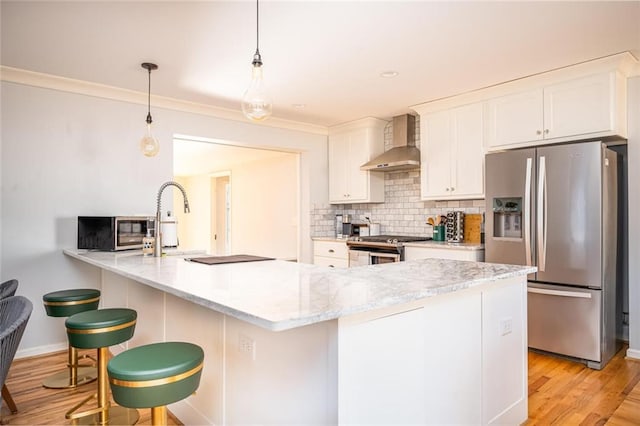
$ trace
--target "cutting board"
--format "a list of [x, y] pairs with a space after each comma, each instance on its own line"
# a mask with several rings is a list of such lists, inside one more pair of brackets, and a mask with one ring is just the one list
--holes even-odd
[[236, 263], [249, 262], [270, 260], [274, 260], [273, 258], [256, 256], [250, 255], [232, 255], [228, 256], [220, 256], [202, 257], [186, 258], [185, 260], [193, 262], [205, 264], [210, 265], [221, 264]]
[[481, 233], [483, 218], [483, 214], [465, 214], [464, 219], [463, 241], [467, 243], [474, 243], [481, 244]]

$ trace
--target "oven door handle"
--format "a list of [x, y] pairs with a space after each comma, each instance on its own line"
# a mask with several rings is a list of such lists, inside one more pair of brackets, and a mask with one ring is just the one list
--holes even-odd
[[389, 258], [399, 258], [400, 255], [396, 253], [392, 253], [374, 252], [369, 252], [370, 256]]

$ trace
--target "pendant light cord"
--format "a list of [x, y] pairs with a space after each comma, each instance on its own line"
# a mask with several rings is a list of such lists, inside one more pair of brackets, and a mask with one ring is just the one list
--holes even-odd
[[256, 50], [258, 53], [259, 55], [259, 0], [256, 0], [256, 46], [257, 46]]
[[152, 123], [152, 118], [150, 112], [150, 91], [151, 85], [150, 81], [151, 77], [151, 67], [149, 67], [148, 70], [148, 114], [146, 120], [147, 123], [150, 124]]
[[259, 50], [259, 0], [256, 0], [256, 51], [253, 58], [252, 64], [254, 67], [258, 66], [262, 66], [262, 61], [261, 56]]

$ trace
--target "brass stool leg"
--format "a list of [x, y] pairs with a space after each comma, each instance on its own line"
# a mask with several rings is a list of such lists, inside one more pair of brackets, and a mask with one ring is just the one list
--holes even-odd
[[[68, 350], [68, 358], [67, 369], [48, 377], [43, 382], [43, 386], [47, 388], [58, 389], [69, 388], [73, 388], [96, 380], [97, 376], [95, 367], [86, 365], [80, 366], [78, 362], [79, 360], [77, 349], [69, 345]], [[82, 358], [88, 358], [93, 359], [92, 357], [84, 356]]]
[[167, 410], [166, 406], [160, 406], [151, 408], [151, 414], [152, 420], [151, 422], [153, 426], [167, 426]]
[[[98, 385], [97, 394], [93, 394], [82, 401], [65, 414], [66, 418], [72, 420], [72, 424], [93, 425], [104, 425], [110, 423], [120, 425], [133, 425], [138, 421], [139, 417], [137, 410], [124, 408], [119, 406], [111, 406], [109, 399], [109, 388], [107, 372], [108, 352], [108, 347], [97, 348], [98, 376]], [[77, 413], [77, 410], [92, 398], [96, 398], [98, 407]]]
[[98, 406], [104, 408], [98, 414], [98, 424], [104, 424], [108, 423], [109, 417], [109, 410], [108, 389], [107, 366], [108, 355], [107, 348], [103, 347], [98, 349]]

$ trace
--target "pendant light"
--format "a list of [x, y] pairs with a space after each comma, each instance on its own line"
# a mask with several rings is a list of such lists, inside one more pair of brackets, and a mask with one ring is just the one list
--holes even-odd
[[263, 80], [262, 69], [263, 64], [259, 50], [259, 15], [258, 0], [256, 0], [256, 49], [252, 63], [252, 78], [249, 87], [244, 94], [242, 102], [242, 110], [246, 117], [254, 121], [261, 121], [266, 119], [272, 114], [272, 102], [270, 97], [265, 89]]
[[152, 157], [158, 154], [160, 148], [159, 143], [153, 135], [151, 130], [152, 118], [150, 112], [150, 101], [151, 79], [151, 71], [158, 69], [158, 65], [151, 63], [145, 63], [147, 62], [141, 64], [142, 68], [148, 70], [148, 113], [146, 118], [147, 128], [147, 133], [142, 138], [140, 142], [140, 148], [143, 154], [148, 157]]

